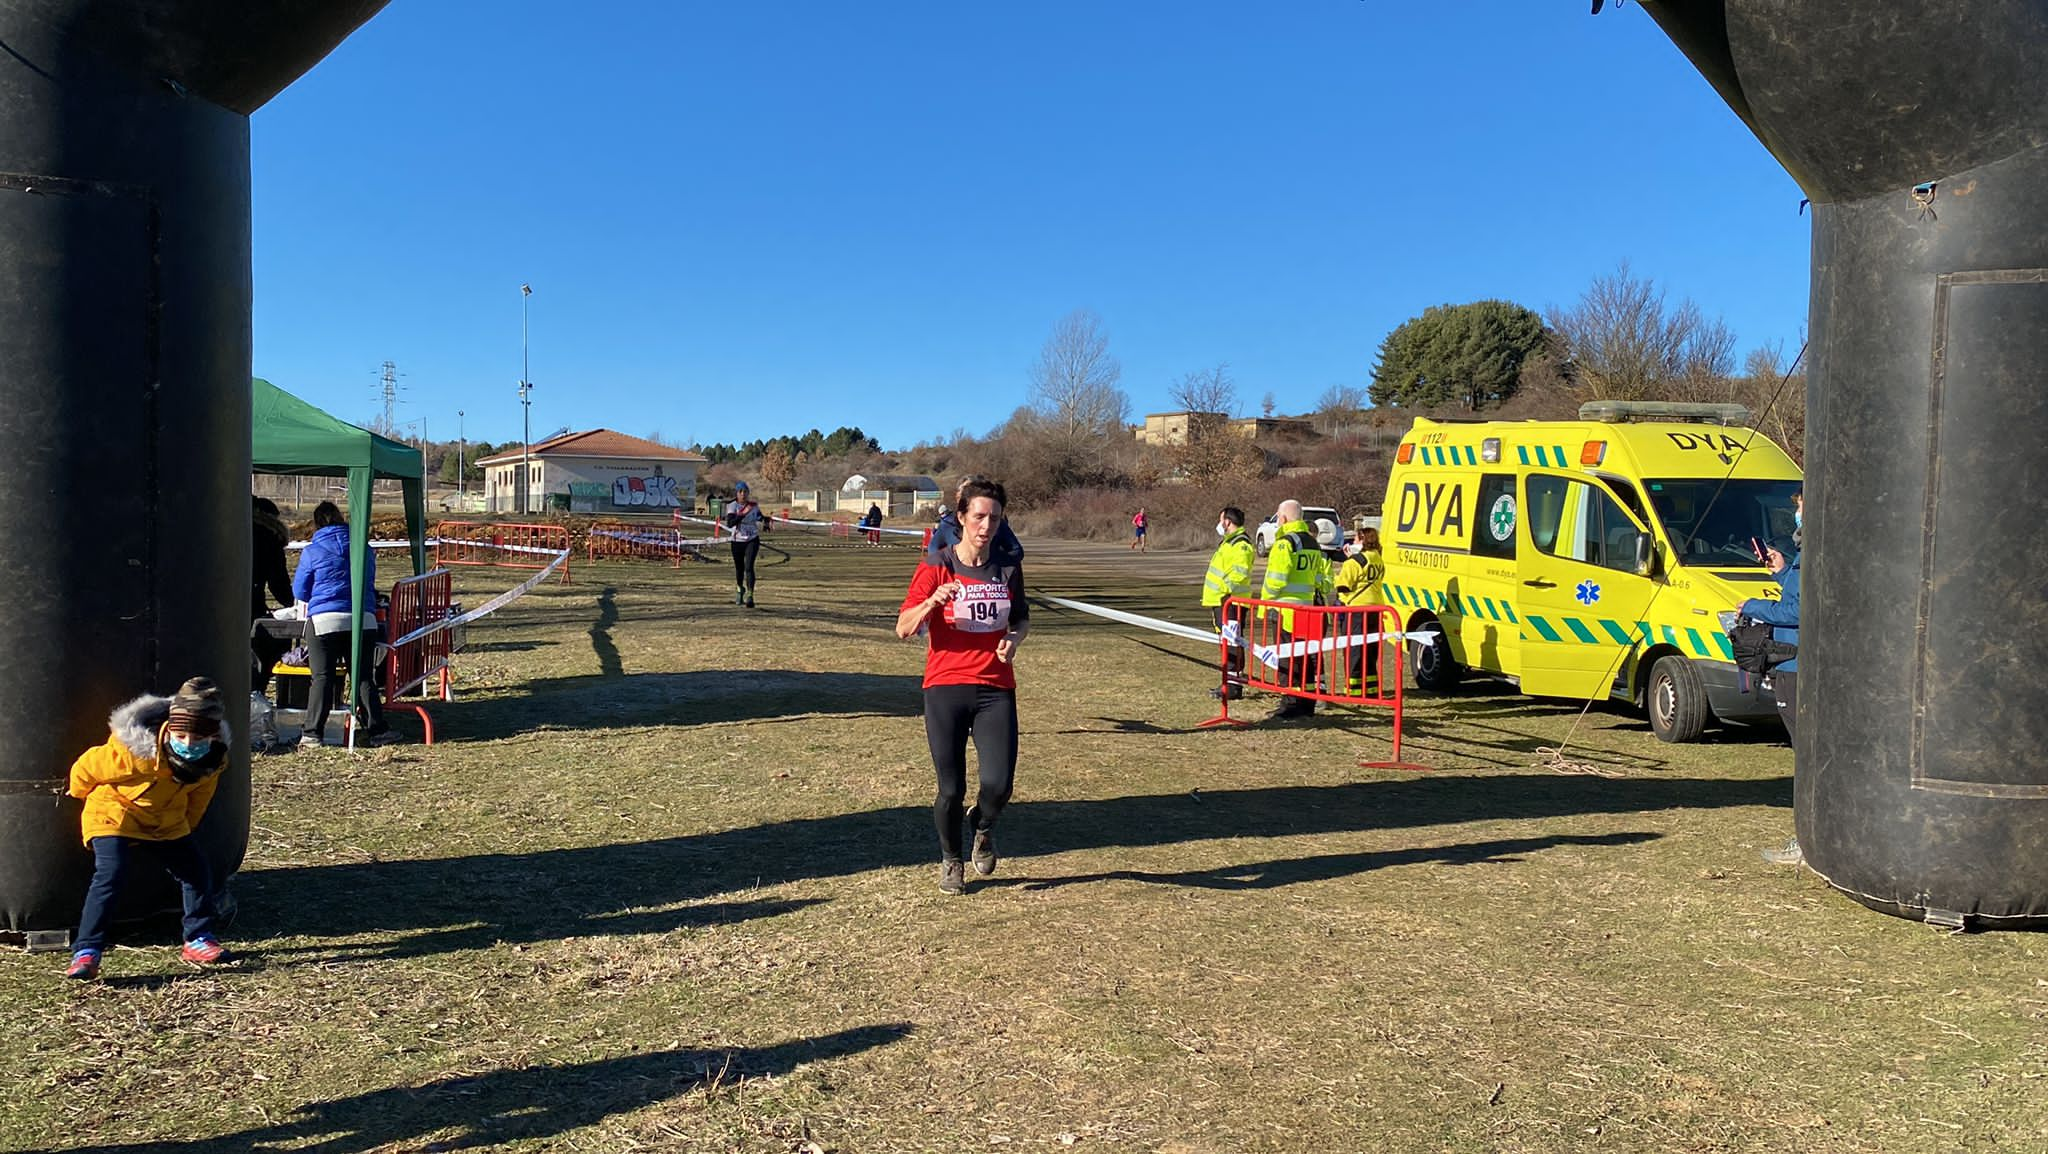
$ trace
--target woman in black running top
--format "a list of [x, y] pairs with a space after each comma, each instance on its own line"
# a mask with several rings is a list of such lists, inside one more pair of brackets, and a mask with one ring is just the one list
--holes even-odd
[[922, 631], [929, 636], [924, 688], [927, 737], [937, 776], [935, 818], [942, 857], [940, 889], [948, 894], [964, 893], [963, 828], [967, 744], [971, 736], [978, 756], [979, 788], [974, 807], [964, 815], [972, 834], [971, 858], [977, 875], [990, 876], [998, 865], [992, 831], [1012, 792], [1018, 741], [1013, 656], [1029, 630], [1029, 609], [1024, 597], [1021, 559], [994, 551], [994, 541], [1002, 521], [1006, 494], [1000, 483], [976, 480], [965, 487], [957, 510], [962, 530], [961, 540], [923, 556], [899, 612], [896, 635], [906, 639]]

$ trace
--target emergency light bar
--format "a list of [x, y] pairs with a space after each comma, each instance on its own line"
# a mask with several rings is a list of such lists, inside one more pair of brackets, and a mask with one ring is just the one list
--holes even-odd
[[1729, 426], [1747, 426], [1752, 416], [1744, 405], [1728, 403], [1697, 403], [1604, 400], [1583, 403], [1578, 411], [1580, 420], [1619, 423], [1631, 421], [1694, 421]]

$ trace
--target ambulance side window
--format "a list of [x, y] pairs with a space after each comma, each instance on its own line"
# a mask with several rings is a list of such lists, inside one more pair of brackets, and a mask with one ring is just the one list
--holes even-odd
[[1637, 520], [1647, 525], [1651, 520], [1640, 499], [1633, 485], [1622, 479], [1602, 475], [1598, 478], [1610, 492], [1616, 498], [1634, 514]]
[[1547, 554], [1557, 555], [1556, 544], [1562, 522], [1568, 482], [1560, 478], [1537, 475], [1528, 477], [1525, 484], [1525, 499], [1521, 513], [1526, 519], [1531, 539], [1537, 549]]
[[1513, 559], [1516, 555], [1516, 524], [1519, 514], [1515, 493], [1515, 477], [1511, 474], [1488, 474], [1481, 477], [1478, 492], [1472, 549], [1474, 554], [1487, 557]]
[[1527, 483], [1531, 538], [1542, 551], [1550, 555], [1626, 572], [1634, 571], [1636, 539], [1640, 534], [1620, 503], [1605, 488], [1557, 477], [1531, 476]]

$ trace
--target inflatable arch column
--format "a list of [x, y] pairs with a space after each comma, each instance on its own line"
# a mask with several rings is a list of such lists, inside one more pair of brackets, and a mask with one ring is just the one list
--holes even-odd
[[1811, 197], [1814, 229], [1795, 819], [1808, 864], [1838, 888], [1875, 909], [1951, 927], [2048, 925], [2048, 66], [2048, 0], [1644, 0], [1643, 6]]
[[[0, 759], [0, 931], [62, 930], [75, 922], [91, 865], [78, 846], [77, 805], [62, 795], [70, 761], [105, 737], [109, 709], [139, 691], [170, 692], [187, 676], [204, 672], [222, 684], [233, 724], [248, 693], [251, 250], [249, 115], [383, 6], [377, 0], [0, 0], [0, 465], [8, 484], [0, 509], [0, 713], [10, 724]], [[223, 877], [239, 865], [248, 838], [248, 747], [240, 742], [202, 834]]]

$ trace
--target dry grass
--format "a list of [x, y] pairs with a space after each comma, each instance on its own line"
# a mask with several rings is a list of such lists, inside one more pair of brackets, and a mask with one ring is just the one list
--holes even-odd
[[[1658, 745], [1633, 719], [1596, 712], [1580, 734], [1605, 776], [1557, 774], [1534, 766], [1570, 723], [1569, 711], [1481, 690], [1418, 707], [1412, 753], [1438, 769], [1425, 776], [1354, 769], [1386, 751], [1382, 718], [1331, 718], [1288, 729], [1195, 734], [1213, 675], [1184, 648], [1046, 610], [1021, 660], [1024, 757], [1000, 875], [959, 900], [937, 893], [915, 651], [886, 635], [908, 560], [904, 552], [800, 547], [764, 570], [760, 613], [729, 607], [720, 569], [579, 565], [576, 585], [548, 587], [472, 633], [458, 703], [436, 711], [444, 745], [262, 759], [237, 939], [254, 957], [237, 972], [189, 974], [159, 937], [111, 954], [104, 983], [67, 986], [50, 956], [0, 957], [14, 1039], [0, 1059], [0, 1144], [9, 1149], [413, 1151], [481, 1147], [578, 1150], [1713, 1151], [2041, 1150], [2048, 1092], [2048, 942], [2026, 935], [1951, 937], [1861, 910], [1806, 874], [1763, 866], [1753, 851], [1786, 836], [1789, 756], [1767, 733], [1684, 749]], [[1113, 570], [1045, 557], [1035, 552], [1035, 585], [1189, 619], [1199, 555], [1116, 557]], [[473, 592], [508, 582], [503, 575], [465, 574]]]

